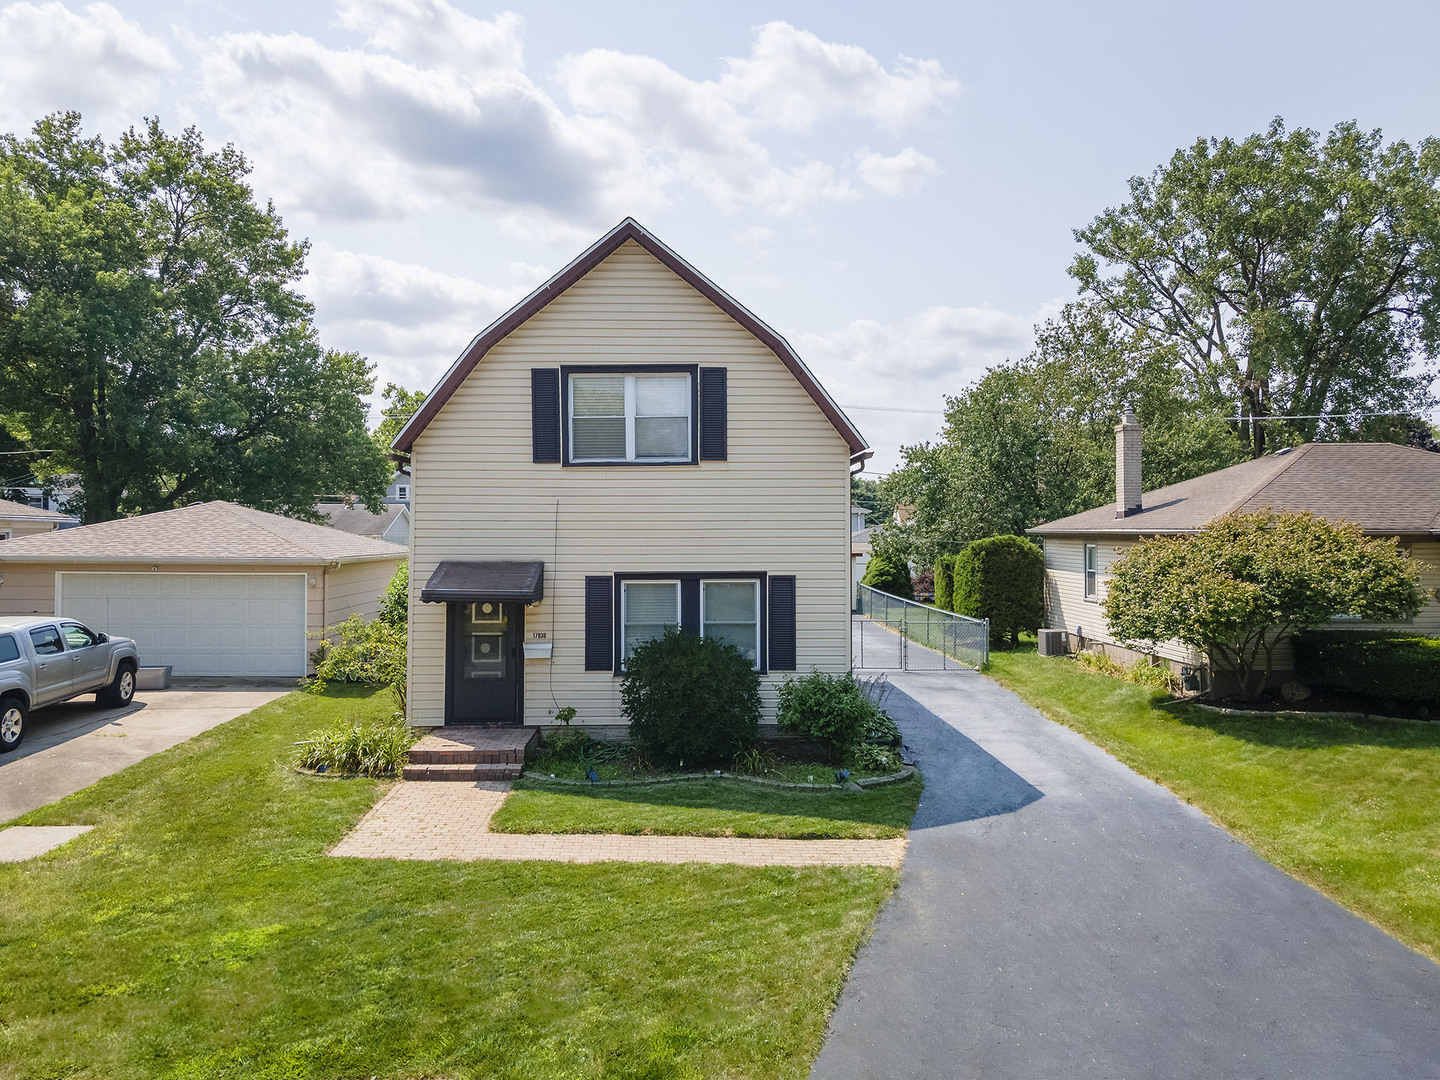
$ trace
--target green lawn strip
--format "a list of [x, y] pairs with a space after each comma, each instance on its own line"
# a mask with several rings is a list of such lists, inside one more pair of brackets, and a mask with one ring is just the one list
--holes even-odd
[[991, 675], [1050, 717], [1080, 733], [1140, 773], [1159, 782], [1249, 844], [1279, 868], [1308, 883], [1430, 957], [1440, 959], [1440, 785], [1440, 724], [1415, 721], [1355, 721], [1314, 714], [1291, 716], [1225, 714], [1171, 703], [1155, 691], [1084, 670], [1062, 658], [1040, 658], [1032, 652], [993, 653]]
[[891, 838], [905, 835], [919, 799], [922, 781], [918, 777], [857, 792], [841, 790], [806, 791], [752, 784], [745, 781], [721, 778], [627, 787], [575, 788], [559, 789], [522, 780], [490, 822], [491, 831], [513, 833], [592, 833], [760, 837], [807, 839], [832, 838]]
[[337, 686], [327, 697], [294, 694], [171, 749], [23, 820], [37, 824], [94, 823], [94, 831], [38, 860], [0, 867], [0, 1076], [19, 1078], [599, 1077], [806, 1076], [851, 957], [898, 875], [881, 868], [790, 869], [636, 864], [434, 863], [329, 858], [323, 854], [374, 803], [382, 783], [297, 776], [288, 766], [294, 742], [339, 717], [383, 717], [392, 706], [388, 697]]

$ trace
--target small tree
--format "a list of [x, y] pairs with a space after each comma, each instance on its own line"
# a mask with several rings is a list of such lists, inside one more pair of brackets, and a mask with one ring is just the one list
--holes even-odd
[[1399, 552], [1393, 539], [1366, 536], [1355, 523], [1331, 523], [1310, 513], [1265, 511], [1227, 514], [1191, 536], [1149, 538], [1137, 544], [1112, 565], [1108, 593], [1102, 605], [1112, 632], [1124, 643], [1153, 643], [1173, 639], [1209, 653], [1213, 660], [1236, 674], [1243, 697], [1258, 698], [1273, 669], [1275, 643], [1286, 634], [1324, 624], [1336, 616], [1354, 616], [1369, 622], [1414, 617], [1428, 597], [1419, 587], [1419, 566]]
[[880, 591], [907, 599], [913, 599], [914, 595], [909, 567], [904, 560], [887, 553], [875, 553], [869, 561], [862, 579], [862, 583]]
[[378, 619], [387, 624], [403, 629], [407, 626], [409, 587], [408, 560], [402, 560], [387, 586], [380, 596], [379, 603]]
[[1018, 645], [1020, 632], [1035, 632], [1043, 620], [1044, 557], [1040, 548], [1025, 537], [1007, 535], [988, 537], [974, 542], [952, 560], [953, 610], [962, 615], [989, 620], [991, 645]]

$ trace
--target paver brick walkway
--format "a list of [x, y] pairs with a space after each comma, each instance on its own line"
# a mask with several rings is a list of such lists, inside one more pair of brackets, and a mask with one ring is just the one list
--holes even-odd
[[803, 866], [900, 865], [907, 842], [902, 838], [881, 840], [799, 840], [677, 836], [506, 834], [488, 832], [489, 819], [508, 794], [510, 783], [482, 781], [470, 784], [398, 783], [329, 854], [333, 856], [427, 860], [534, 860], [588, 863], [603, 861]]

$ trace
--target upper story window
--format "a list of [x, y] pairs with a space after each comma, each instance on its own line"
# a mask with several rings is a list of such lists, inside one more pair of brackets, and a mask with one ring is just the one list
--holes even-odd
[[396, 485], [396, 497], [400, 499], [408, 500], [410, 490], [408, 485], [402, 485]]
[[571, 373], [568, 380], [569, 412], [568, 452], [571, 463], [688, 463], [693, 461], [693, 411], [694, 391], [691, 372], [671, 372], [645, 373]]
[[1084, 588], [1084, 599], [1089, 600], [1096, 600], [1098, 595], [1098, 568], [1099, 564], [1098, 553], [1098, 545], [1086, 543], [1084, 547], [1084, 562], [1083, 566]]

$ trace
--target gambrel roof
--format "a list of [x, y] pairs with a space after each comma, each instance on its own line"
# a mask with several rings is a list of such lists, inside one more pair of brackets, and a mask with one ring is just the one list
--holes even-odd
[[398, 435], [393, 445], [395, 450], [409, 453], [416, 439], [490, 349], [572, 286], [629, 240], [636, 243], [770, 349], [798, 381], [849, 446], [853, 461], [871, 456], [867, 441], [815, 378], [788, 342], [629, 216], [578, 257], [476, 336]]

